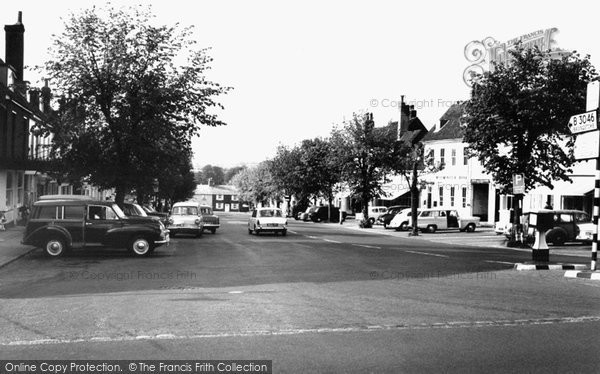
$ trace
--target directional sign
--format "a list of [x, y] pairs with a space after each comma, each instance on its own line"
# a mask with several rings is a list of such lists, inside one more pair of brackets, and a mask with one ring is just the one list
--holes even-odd
[[597, 130], [598, 128], [597, 115], [596, 110], [595, 110], [575, 115], [570, 118], [569, 123], [569, 127], [572, 134], [577, 134], [590, 131]]
[[577, 135], [575, 140], [574, 149], [574, 155], [576, 160], [581, 160], [594, 159], [600, 156], [599, 152], [600, 146], [600, 131], [592, 131]]

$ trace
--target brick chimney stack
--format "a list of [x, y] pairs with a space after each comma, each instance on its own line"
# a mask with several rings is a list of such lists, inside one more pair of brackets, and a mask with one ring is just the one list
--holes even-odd
[[52, 96], [50, 87], [48, 85], [49, 79], [45, 79], [45, 86], [41, 88], [42, 104], [42, 111], [45, 113], [49, 113], [51, 110], [51, 96]]
[[15, 70], [17, 81], [23, 82], [24, 78], [23, 76], [24, 64], [24, 33], [25, 29], [22, 23], [22, 12], [18, 11], [18, 22], [13, 25], [5, 25], [4, 29], [5, 31], [5, 62], [13, 67]]

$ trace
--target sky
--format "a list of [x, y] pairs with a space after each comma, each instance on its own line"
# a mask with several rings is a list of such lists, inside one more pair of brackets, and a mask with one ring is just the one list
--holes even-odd
[[[279, 145], [293, 146], [305, 139], [328, 136], [335, 125], [340, 125], [355, 113], [373, 112], [377, 127], [399, 119], [398, 105], [402, 94], [405, 101], [416, 106], [418, 116], [427, 127], [432, 127], [453, 102], [469, 99], [469, 89], [463, 80], [463, 72], [470, 63], [465, 56], [465, 46], [472, 41], [491, 37], [502, 42], [542, 29], [558, 28], [554, 38], [558, 47], [590, 55], [593, 64], [600, 69], [600, 44], [596, 40], [600, 27], [589, 15], [591, 2], [507, 1], [490, 3], [473, 1], [313, 1], [202, 1], [157, 0], [153, 1], [112, 1], [113, 6], [150, 4], [159, 22], [170, 25], [178, 22], [183, 26], [193, 25], [198, 46], [211, 48], [209, 53], [214, 59], [207, 75], [211, 80], [234, 89], [217, 100], [226, 108], [216, 113], [228, 125], [215, 128], [202, 128], [200, 137], [193, 141], [194, 167], [210, 164], [226, 168], [241, 165], [252, 165], [273, 157]], [[25, 64], [30, 66], [43, 64], [54, 34], [59, 34], [63, 28], [61, 17], [91, 6], [103, 6], [106, 2], [97, 0], [39, 1], [7, 1], [1, 7], [0, 20], [4, 25], [16, 23], [18, 11], [22, 11], [25, 30]], [[25, 79], [35, 84], [37, 78], [31, 70], [25, 70]], [[4, 36], [0, 40], [0, 53], [4, 59]]]

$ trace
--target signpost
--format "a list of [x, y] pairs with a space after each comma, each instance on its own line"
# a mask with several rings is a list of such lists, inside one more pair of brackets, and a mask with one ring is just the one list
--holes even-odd
[[586, 108], [587, 112], [572, 116], [569, 121], [569, 128], [573, 134], [580, 134], [576, 137], [574, 153], [577, 160], [596, 159], [596, 165], [593, 210], [593, 228], [592, 250], [590, 270], [595, 272], [596, 268], [598, 244], [598, 224], [600, 213], [600, 132], [598, 129], [598, 110], [600, 102], [600, 82], [595, 81], [588, 83], [587, 87]]

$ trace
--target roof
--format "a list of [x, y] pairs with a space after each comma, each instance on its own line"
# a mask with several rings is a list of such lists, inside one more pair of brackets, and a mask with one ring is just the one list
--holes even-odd
[[440, 119], [440, 124], [438, 124], [428, 132], [426, 136], [423, 138], [423, 142], [439, 140], [462, 139], [464, 131], [461, 125], [461, 119], [464, 114], [464, 110], [466, 102], [459, 102], [454, 104], [444, 113]]
[[238, 195], [239, 193], [235, 186], [231, 185], [222, 185], [216, 186], [204, 185], [200, 184], [196, 186], [195, 195]]

